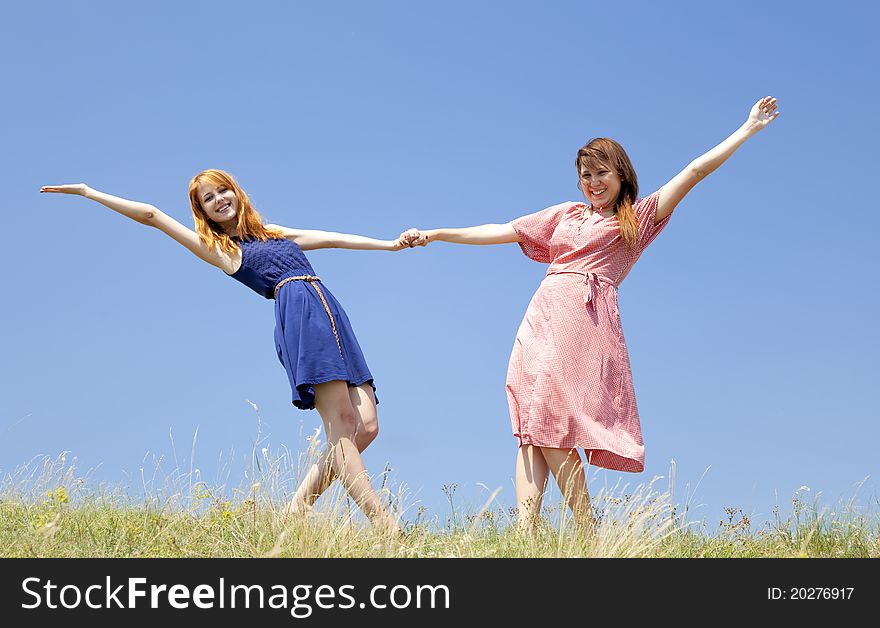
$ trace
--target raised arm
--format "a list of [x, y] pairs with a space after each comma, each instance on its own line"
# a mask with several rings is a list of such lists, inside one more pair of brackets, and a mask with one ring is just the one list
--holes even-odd
[[396, 251], [410, 246], [411, 232], [405, 232], [395, 240], [381, 240], [358, 235], [324, 231], [296, 229], [277, 225], [267, 225], [267, 227], [281, 231], [287, 239], [291, 240], [304, 250], [312, 250], [326, 248], [339, 248], [357, 250], [375, 250]]
[[519, 241], [519, 236], [510, 223], [503, 224], [491, 224], [462, 228], [449, 228], [426, 230], [419, 231], [421, 239], [415, 241], [415, 245], [422, 245], [435, 241], [443, 241], [453, 243], [477, 245], [484, 245], [514, 243]]
[[201, 243], [196, 233], [150, 204], [129, 200], [101, 192], [83, 184], [70, 184], [72, 185], [44, 186], [39, 192], [79, 195], [102, 204], [117, 212], [142, 224], [157, 228], [184, 246], [199, 258], [229, 273], [234, 272], [237, 261], [233, 261], [230, 255], [220, 250], [211, 250]]
[[752, 108], [745, 123], [721, 143], [691, 162], [686, 168], [661, 188], [655, 218], [655, 224], [665, 219], [696, 184], [719, 167], [746, 141], [768, 125], [779, 115], [775, 98], [768, 96], [758, 101]]

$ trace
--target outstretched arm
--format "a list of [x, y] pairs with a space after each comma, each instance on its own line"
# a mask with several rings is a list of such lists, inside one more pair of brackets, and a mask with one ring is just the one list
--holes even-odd
[[453, 243], [477, 245], [505, 244], [519, 242], [519, 236], [510, 223], [504, 224], [491, 224], [462, 228], [450, 228], [426, 230], [419, 231], [421, 239], [415, 240], [415, 245], [422, 245], [435, 241], [443, 241]]
[[719, 167], [746, 141], [768, 125], [779, 115], [775, 98], [768, 96], [758, 101], [752, 108], [746, 122], [725, 140], [693, 161], [681, 172], [661, 188], [655, 218], [655, 224], [669, 216], [677, 205], [696, 184]]
[[236, 270], [231, 256], [222, 251], [209, 249], [200, 241], [196, 233], [150, 204], [129, 200], [101, 192], [83, 184], [70, 184], [72, 185], [44, 186], [39, 192], [79, 195], [102, 204], [117, 212], [142, 224], [154, 227], [165, 233], [184, 246], [199, 258], [230, 273]]
[[325, 248], [338, 248], [358, 250], [378, 250], [395, 251], [409, 247], [411, 237], [406, 235], [411, 232], [406, 232], [396, 239], [392, 240], [381, 240], [358, 235], [324, 231], [295, 229], [276, 225], [267, 225], [267, 227], [281, 231], [286, 238], [294, 242], [304, 250], [311, 250]]

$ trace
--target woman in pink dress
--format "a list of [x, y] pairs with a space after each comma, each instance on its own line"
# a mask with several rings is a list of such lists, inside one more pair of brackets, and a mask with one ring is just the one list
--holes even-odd
[[516, 462], [516, 485], [519, 526], [530, 527], [538, 518], [549, 472], [553, 474], [579, 526], [592, 527], [593, 519], [579, 448], [584, 450], [588, 464], [621, 471], [640, 472], [644, 470], [644, 451], [630, 365], [618, 311], [617, 288], [641, 254], [667, 224], [675, 207], [698, 182], [719, 167], [746, 141], [778, 116], [776, 99], [767, 96], [753, 105], [746, 122], [725, 140], [695, 160], [660, 189], [639, 199], [636, 173], [624, 149], [616, 141], [604, 138], [590, 140], [577, 154], [576, 163], [581, 189], [588, 203], [565, 202], [503, 224], [490, 224], [466, 228], [425, 230], [410, 245], [424, 245], [434, 240], [480, 245], [518, 242], [526, 256], [550, 266], [531, 302], [516, 337], [508, 369], [506, 386], [513, 432], [519, 443]]

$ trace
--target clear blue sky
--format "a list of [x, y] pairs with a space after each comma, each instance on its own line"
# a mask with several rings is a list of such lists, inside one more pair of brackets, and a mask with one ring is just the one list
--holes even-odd
[[[240, 484], [258, 426], [250, 400], [261, 409], [263, 447], [300, 446], [299, 435], [320, 425], [318, 414], [294, 410], [285, 374], [273, 351], [273, 305], [194, 257], [166, 237], [82, 199], [38, 194], [40, 185], [82, 181], [107, 192], [149, 202], [191, 225], [185, 183], [200, 169], [218, 166], [236, 175], [268, 222], [391, 238], [410, 225], [425, 228], [500, 222], [578, 197], [573, 161], [577, 148], [594, 135], [615, 137], [628, 149], [646, 195], [739, 126], [758, 97], [777, 96], [782, 116], [690, 194], [621, 287], [620, 299], [646, 446], [646, 473], [590, 472], [590, 487], [648, 482], [676, 460], [678, 497], [691, 493], [691, 517], [717, 525], [725, 507], [741, 508], [757, 522], [770, 518], [777, 499], [783, 511], [803, 485], [830, 507], [857, 494], [864, 505], [877, 507], [877, 356], [880, 345], [876, 239], [880, 220], [871, 200], [878, 142], [876, 4], [841, 2], [830, 8], [788, 1], [747, 9], [740, 3], [703, 3], [473, 2], [379, 3], [30, 2], [7, 7], [0, 44], [3, 62], [2, 157], [4, 208], [0, 469], [5, 475], [35, 456], [70, 451], [91, 481], [140, 488], [140, 468], [150, 474], [157, 456], [173, 460], [172, 433], [181, 470], [189, 470], [192, 437], [198, 429], [194, 463], [206, 481]], [[522, 255], [517, 246], [468, 247], [441, 244], [399, 253], [326, 250], [309, 254], [314, 267], [347, 309], [378, 384], [381, 434], [364, 458], [373, 473], [388, 463], [410, 490], [410, 502], [442, 520], [449, 512], [442, 485], [458, 483], [457, 502], [479, 508], [488, 491], [500, 486], [499, 504], [514, 506], [512, 439], [504, 390], [506, 367], [516, 328], [546, 269]]]

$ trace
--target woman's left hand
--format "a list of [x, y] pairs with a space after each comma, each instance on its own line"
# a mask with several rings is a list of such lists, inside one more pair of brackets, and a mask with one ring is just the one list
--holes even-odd
[[777, 109], [777, 101], [775, 97], [767, 96], [758, 101], [752, 108], [749, 115], [747, 123], [757, 130], [761, 130], [778, 117], [779, 113]]
[[396, 241], [395, 250], [399, 250], [403, 248], [412, 248], [416, 246], [425, 246], [427, 243], [427, 237], [423, 235], [416, 228], [412, 228], [403, 232]]

